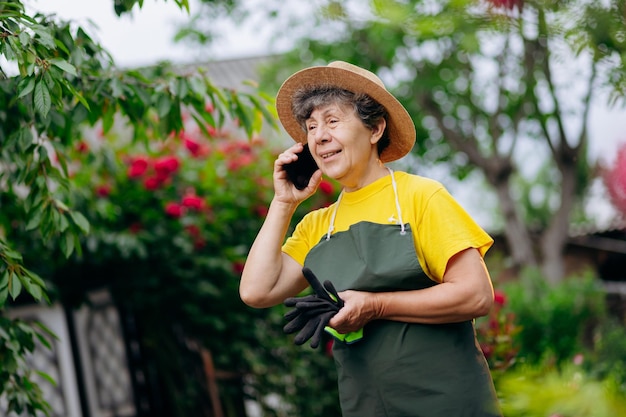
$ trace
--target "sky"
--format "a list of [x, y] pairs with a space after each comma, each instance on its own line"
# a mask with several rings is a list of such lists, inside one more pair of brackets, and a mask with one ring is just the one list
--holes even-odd
[[[256, 28], [237, 27], [224, 21], [215, 24], [225, 36], [210, 51], [210, 57], [205, 56], [207, 51], [198, 52], [198, 48], [192, 48], [173, 42], [177, 24], [189, 19], [187, 12], [179, 8], [173, 0], [145, 0], [142, 8], [135, 7], [131, 15], [118, 16], [114, 13], [112, 0], [25, 0], [32, 10], [37, 10], [46, 13], [54, 13], [64, 20], [74, 20], [88, 29], [93, 21], [98, 27], [89, 33], [111, 53], [119, 66], [126, 67], [149, 65], [162, 60], [168, 60], [185, 63], [237, 57], [254, 56], [274, 51], [270, 48], [268, 39], [269, 27], [264, 32]], [[190, 8], [193, 14], [193, 0]], [[245, 0], [251, 2], [260, 0]]]
[[[113, 11], [113, 0], [25, 0], [32, 9], [48, 13], [56, 13], [61, 19], [74, 20], [88, 28], [92, 21], [97, 27], [88, 32], [111, 53], [118, 66], [129, 67], [150, 65], [162, 60], [185, 63], [253, 56], [279, 52], [280, 47], [286, 48], [285, 44], [272, 45], [269, 41], [269, 32], [271, 28], [261, 22], [251, 26], [239, 27], [223, 22], [215, 22], [213, 27], [218, 27], [223, 35], [220, 39], [210, 50], [188, 47], [183, 44], [174, 44], [173, 39], [177, 25], [189, 18], [187, 13], [179, 9], [172, 0], [145, 0], [142, 10], [136, 8], [131, 15], [118, 18]], [[618, 145], [626, 143], [626, 109], [609, 109], [599, 103], [592, 109], [589, 128], [590, 140], [590, 156], [609, 165], [614, 159]], [[590, 210], [596, 210], [605, 218], [605, 222], [610, 221], [611, 214], [601, 187]], [[244, 0], [251, 4], [262, 6], [263, 0]], [[191, 0], [192, 14], [194, 1]]]

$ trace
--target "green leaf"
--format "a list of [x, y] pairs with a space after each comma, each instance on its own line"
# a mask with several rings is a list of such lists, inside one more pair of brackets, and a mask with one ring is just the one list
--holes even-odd
[[32, 324], [33, 326], [38, 328], [44, 332], [46, 334], [55, 340], [60, 340], [58, 336], [48, 327], [43, 323], [39, 321], [34, 321]]
[[3, 256], [9, 260], [16, 262], [22, 262], [22, 255], [18, 252], [15, 251], [8, 248], [5, 248], [3, 252], [2, 251]]
[[8, 297], [8, 287], [2, 287], [4, 288], [0, 288], [0, 310], [6, 303], [6, 301]]
[[21, 80], [18, 84], [18, 98], [24, 97], [24, 96], [29, 94], [34, 90], [36, 79], [35, 81], [35, 77], [30, 76]]
[[30, 28], [36, 33], [37, 37], [36, 40], [47, 48], [52, 50], [56, 49], [56, 45], [54, 41], [54, 37], [51, 32], [51, 28], [46, 26], [38, 25], [34, 25]]
[[8, 286], [9, 276], [9, 271], [6, 269], [5, 269], [0, 279], [0, 289], [5, 287]]
[[55, 206], [60, 210], [65, 212], [70, 211], [69, 207], [64, 203], [58, 199], [54, 199]]
[[72, 234], [70, 233], [64, 233], [61, 237], [60, 245], [63, 252], [66, 258], [69, 258], [72, 253], [73, 253], [74, 249], [74, 239]]
[[43, 295], [42, 288], [38, 286], [35, 286], [31, 285], [27, 288], [27, 292], [37, 301], [41, 300]]
[[41, 116], [45, 118], [48, 114], [50, 110], [51, 106], [51, 101], [50, 92], [44, 81], [40, 81], [36, 83], [34, 90], [34, 105], [36, 110]]
[[80, 228], [83, 233], [88, 234], [90, 229], [90, 226], [88, 221], [84, 216], [82, 213], [75, 211], [69, 211], [70, 214], [75, 224]]
[[69, 222], [66, 216], [64, 215], [60, 216], [57, 226], [58, 230], [58, 231], [62, 233], [66, 231], [69, 226]]
[[10, 276], [8, 289], [10, 294], [13, 299], [14, 301], [20, 293], [22, 289], [22, 285], [19, 277], [17, 274], [11, 273]]
[[49, 60], [49, 62], [64, 71], [72, 75], [77, 76], [76, 68], [71, 64], [65, 60], [63, 59], [58, 58], [54, 58]]
[[[47, 381], [52, 385], [56, 387], [57, 385], [56, 381], [49, 375], [48, 374], [41, 371], [37, 371], [37, 370], [34, 372]], [[40, 341], [42, 341], [42, 338], [38, 335], [37, 335]], [[50, 348], [50, 346], [48, 345], [46, 346]]]
[[74, 87], [69, 81], [64, 79], [63, 82], [64, 85], [81, 104], [88, 110], [90, 109], [89, 103], [87, 102], [81, 93], [77, 91]]
[[172, 108], [172, 103], [168, 94], [166, 93], [160, 93], [156, 103], [157, 107], [157, 113], [159, 117], [163, 117], [167, 115], [169, 113], [171, 106]]

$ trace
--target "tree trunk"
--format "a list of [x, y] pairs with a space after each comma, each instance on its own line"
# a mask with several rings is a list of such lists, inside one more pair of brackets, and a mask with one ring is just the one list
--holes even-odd
[[485, 169], [488, 179], [495, 189], [499, 201], [500, 207], [505, 223], [504, 234], [509, 248], [509, 252], [513, 262], [515, 270], [525, 266], [537, 266], [537, 261], [533, 249], [534, 246], [533, 241], [525, 224], [521, 218], [512, 197], [510, 193], [510, 174], [503, 176], [493, 176], [489, 174], [488, 169]]
[[577, 182], [576, 183], [577, 168], [573, 158], [561, 153], [557, 162], [561, 175], [561, 185], [560, 206], [552, 217], [551, 222], [542, 235], [540, 245], [542, 253], [541, 266], [542, 272], [550, 283], [558, 283], [563, 279], [565, 272], [563, 254], [564, 250], [569, 234], [569, 220], [574, 204]]

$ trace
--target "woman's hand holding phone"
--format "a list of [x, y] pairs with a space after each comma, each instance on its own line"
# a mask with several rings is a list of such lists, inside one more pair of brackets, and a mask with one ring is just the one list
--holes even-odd
[[308, 145], [304, 144], [302, 152], [298, 153], [298, 159], [288, 164], [283, 165], [283, 169], [284, 169], [290, 182], [299, 190], [303, 190], [307, 187], [312, 176], [319, 168], [318, 167], [310, 152]]

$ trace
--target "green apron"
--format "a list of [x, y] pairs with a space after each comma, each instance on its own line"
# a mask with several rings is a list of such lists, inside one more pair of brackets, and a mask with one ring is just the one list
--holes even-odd
[[[446, 324], [418, 324], [376, 319], [363, 328], [363, 338], [352, 344], [334, 341], [333, 354], [337, 367], [339, 392], [343, 417], [491, 417], [500, 416], [495, 392], [487, 363], [476, 340], [472, 321]], [[328, 234], [306, 255], [305, 263], [320, 279], [332, 281], [338, 291], [351, 290], [382, 292], [423, 289], [437, 284], [428, 278], [421, 268], [417, 257], [409, 224], [403, 224], [393, 174], [391, 173], [400, 223], [387, 225], [365, 222], [354, 224], [346, 231], [330, 234], [334, 225], [332, 219]]]

